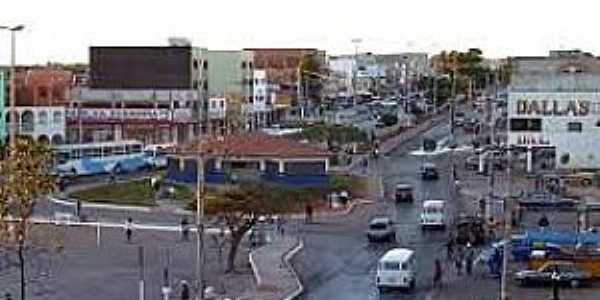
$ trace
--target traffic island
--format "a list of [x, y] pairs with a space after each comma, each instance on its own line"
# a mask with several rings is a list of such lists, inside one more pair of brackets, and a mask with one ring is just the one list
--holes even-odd
[[95, 186], [85, 189], [75, 191], [69, 194], [69, 198], [86, 202], [109, 204], [129, 206], [154, 207], [158, 205], [155, 199], [155, 191], [150, 185], [149, 180], [137, 180], [133, 181], [121, 182]]

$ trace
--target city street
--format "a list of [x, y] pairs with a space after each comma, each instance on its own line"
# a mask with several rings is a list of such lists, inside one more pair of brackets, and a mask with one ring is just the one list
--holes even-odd
[[[388, 157], [381, 158], [368, 170], [372, 176], [382, 176], [385, 189], [384, 197], [371, 206], [362, 207], [347, 217], [333, 220], [322, 220], [316, 224], [306, 226], [301, 233], [305, 241], [305, 249], [293, 261], [306, 287], [303, 299], [494, 299], [498, 299], [499, 285], [497, 280], [485, 278], [480, 274], [470, 278], [456, 276], [449, 265], [444, 266], [445, 287], [440, 291], [432, 289], [433, 264], [436, 257], [444, 261], [448, 232], [422, 232], [418, 224], [421, 203], [425, 199], [440, 199], [447, 200], [450, 214], [456, 215], [460, 209], [459, 201], [453, 200], [449, 191], [449, 153], [427, 158], [413, 156], [408, 153], [419, 148], [421, 139], [419, 138], [398, 148]], [[416, 290], [411, 294], [400, 292], [390, 292], [380, 295], [374, 283], [377, 259], [387, 250], [394, 247], [406, 247], [416, 250], [418, 279]], [[369, 219], [378, 215], [388, 215], [395, 221], [397, 244], [369, 245], [364, 234]], [[394, 187], [397, 182], [406, 182], [414, 184], [416, 200], [411, 204], [395, 204], [391, 197]], [[422, 182], [417, 171], [424, 160], [434, 162], [440, 170], [440, 179], [436, 181]], [[449, 134], [449, 125], [444, 123], [431, 129], [424, 135], [440, 141]], [[457, 129], [459, 145], [470, 139]]]

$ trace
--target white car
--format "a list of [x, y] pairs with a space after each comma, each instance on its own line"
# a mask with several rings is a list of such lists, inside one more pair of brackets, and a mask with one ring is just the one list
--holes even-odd
[[415, 288], [416, 276], [416, 264], [414, 251], [406, 248], [396, 248], [388, 251], [378, 261], [376, 277], [376, 285], [381, 294], [387, 288], [399, 288], [412, 290]]
[[433, 228], [445, 229], [446, 225], [446, 202], [442, 200], [427, 200], [423, 202], [423, 206], [420, 220], [420, 224], [422, 229]]

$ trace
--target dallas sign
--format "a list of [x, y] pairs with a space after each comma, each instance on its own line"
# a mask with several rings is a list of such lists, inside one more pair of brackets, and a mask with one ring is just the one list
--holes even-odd
[[592, 105], [591, 101], [581, 100], [558, 101], [556, 100], [529, 100], [521, 99], [516, 101], [516, 111], [517, 115], [532, 115], [555, 116], [588, 116], [591, 111]]

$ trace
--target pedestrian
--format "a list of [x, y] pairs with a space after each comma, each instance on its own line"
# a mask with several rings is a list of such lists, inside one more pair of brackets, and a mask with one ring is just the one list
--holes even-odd
[[125, 225], [125, 231], [127, 242], [131, 242], [132, 236], [132, 219], [133, 218], [129, 217]]
[[181, 282], [181, 290], [180, 299], [183, 300], [189, 300], [190, 298], [190, 292], [188, 283], [185, 280]]
[[79, 217], [81, 216], [81, 206], [82, 208], [81, 202], [82, 201], [78, 200], [76, 202], [76, 216]]
[[455, 260], [455, 266], [457, 275], [460, 276], [462, 275], [463, 259], [463, 254], [460, 248], [458, 248], [457, 254]]
[[451, 260], [453, 256], [454, 250], [454, 239], [451, 233], [450, 235], [446, 245], [447, 251], [447, 257], [448, 261], [452, 261]]
[[544, 213], [538, 222], [538, 226], [539, 225], [541, 231], [542, 231], [547, 227], [549, 226], [549, 222], [547, 217]]
[[188, 241], [188, 232], [189, 234], [188, 222], [187, 218], [184, 216], [181, 221], [181, 226], [182, 240], [184, 241]]
[[465, 257], [465, 267], [467, 275], [469, 276], [472, 274], [473, 256], [473, 250], [470, 243], [468, 243], [467, 246], [467, 251]]
[[442, 269], [441, 264], [439, 259], [436, 259], [435, 262], [434, 267], [433, 286], [435, 288], [441, 286], [442, 275]]
[[306, 223], [308, 223], [312, 222], [312, 218], [313, 210], [312, 206], [309, 204], [307, 204], [305, 209], [306, 217]]

